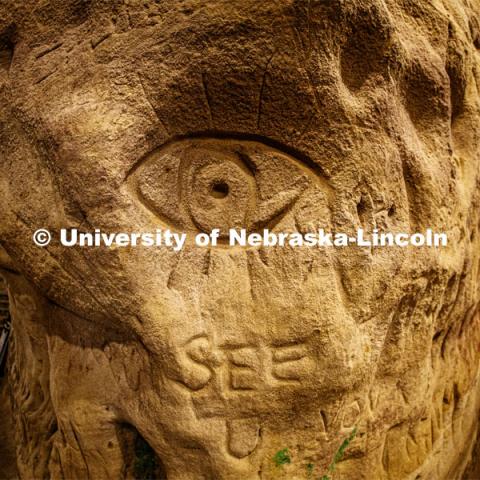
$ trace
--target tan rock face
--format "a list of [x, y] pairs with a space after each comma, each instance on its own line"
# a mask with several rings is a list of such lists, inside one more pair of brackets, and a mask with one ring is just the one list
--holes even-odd
[[[160, 458], [167, 479], [304, 478], [325, 473], [340, 444], [357, 427], [357, 433], [334, 475], [340, 479], [460, 478], [470, 459], [479, 423], [480, 119], [480, 4], [473, 2], [386, 1], [222, 1], [106, 2], [62, 0], [41, 3], [6, 0], [0, 7], [0, 122], [1, 260], [9, 286], [14, 330], [10, 361], [10, 381], [17, 428], [17, 462], [21, 478], [120, 478], [133, 476], [132, 431], [137, 430]], [[167, 227], [179, 233], [235, 228], [286, 232], [378, 230], [392, 232], [422, 232], [428, 228], [449, 234], [448, 248], [260, 248], [198, 247], [189, 243], [179, 252], [164, 248], [67, 248], [60, 245], [57, 234], [62, 227], [111, 232], [143, 232]], [[31, 238], [37, 227], [54, 231], [54, 241], [46, 248], [35, 247]], [[287, 447], [292, 461], [280, 468], [272, 458]]]

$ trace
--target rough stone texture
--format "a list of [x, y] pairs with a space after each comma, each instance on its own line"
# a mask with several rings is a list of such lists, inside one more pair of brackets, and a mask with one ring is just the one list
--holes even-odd
[[[168, 480], [307, 478], [307, 464], [314, 464], [315, 476], [324, 473], [339, 445], [356, 425], [358, 433], [335, 472], [336, 479], [458, 479], [469, 464], [479, 426], [480, 112], [480, 5], [478, 0], [407, 0], [159, 1], [3, 0], [0, 5], [0, 169], [2, 263], [10, 291], [14, 329], [9, 371], [16, 427], [18, 473], [21, 478], [120, 478], [132, 476], [132, 436], [139, 435], [154, 449]], [[397, 232], [430, 229], [448, 232], [450, 243], [445, 249], [241, 249], [188, 247], [179, 253], [164, 249], [65, 249], [56, 240], [46, 249], [35, 248], [30, 237], [37, 228], [145, 232], [164, 225], [186, 232], [214, 226], [240, 225], [258, 230], [263, 224], [280, 231], [308, 231], [319, 227], [349, 233], [360, 227]], [[223, 210], [207, 193], [208, 182], [228, 183], [231, 194]], [[271, 458], [284, 447], [289, 449], [293, 462], [278, 469]]]
[[1, 440], [0, 445], [0, 477], [3, 480], [15, 480], [18, 478], [16, 468], [14, 427], [12, 419], [12, 414], [10, 402], [8, 385], [5, 378], [0, 378], [0, 436]]
[[[17, 478], [15, 464], [16, 466], [15, 451], [14, 428], [12, 420], [12, 414], [10, 402], [8, 383], [6, 378], [5, 371], [0, 370], [0, 455], [0, 477], [3, 480], [12, 480]], [[0, 330], [9, 317], [8, 304], [8, 296], [6, 286], [2, 277], [0, 277]]]

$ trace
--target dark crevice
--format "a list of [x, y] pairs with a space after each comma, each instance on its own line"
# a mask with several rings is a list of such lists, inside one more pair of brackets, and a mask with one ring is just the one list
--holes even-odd
[[362, 195], [358, 203], [356, 208], [357, 210], [357, 215], [362, 226], [365, 230], [368, 226], [369, 212], [368, 203], [367, 205], [368, 199], [364, 196]]
[[124, 459], [124, 465], [123, 478], [132, 478], [136, 480], [167, 480], [165, 468], [160, 458], [148, 443], [141, 435], [136, 428], [129, 424], [120, 424], [118, 427], [118, 436]]
[[15, 48], [14, 39], [14, 28], [12, 27], [7, 29], [4, 33], [0, 34], [0, 71], [8, 72], [12, 63], [14, 54], [14, 46]]
[[219, 182], [215, 182], [212, 186], [211, 190], [211, 194], [214, 198], [221, 199], [222, 199], [228, 196], [229, 192], [229, 185], [225, 182], [221, 181]]

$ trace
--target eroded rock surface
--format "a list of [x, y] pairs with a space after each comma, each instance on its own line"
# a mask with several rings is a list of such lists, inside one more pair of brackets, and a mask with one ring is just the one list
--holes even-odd
[[[460, 479], [470, 460], [479, 426], [480, 114], [480, 6], [478, 1], [361, 0], [341, 1], [102, 1], [56, 0], [41, 2], [4, 0], [0, 6], [0, 119], [1, 263], [9, 286], [14, 332], [8, 370], [15, 418], [18, 468], [21, 478], [132, 478], [137, 467], [133, 445], [140, 436], [153, 450], [156, 475], [170, 480], [302, 478], [324, 474], [340, 444], [357, 427], [357, 434], [335, 472], [337, 479]], [[163, 227], [192, 232], [233, 227], [255, 231], [266, 226], [277, 231], [365, 231], [421, 232], [428, 228], [449, 234], [447, 248], [199, 248], [189, 244], [180, 252], [158, 248], [63, 248], [58, 241], [59, 228], [100, 229], [107, 232], [150, 231]], [[54, 231], [54, 241], [43, 250], [32, 243], [32, 233], [40, 227]], [[292, 463], [277, 467], [273, 456], [287, 447]]]

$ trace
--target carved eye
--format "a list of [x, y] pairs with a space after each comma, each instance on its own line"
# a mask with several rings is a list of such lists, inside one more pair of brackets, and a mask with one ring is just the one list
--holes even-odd
[[244, 228], [251, 231], [265, 227], [272, 228], [292, 207], [301, 194], [315, 182], [315, 175], [303, 163], [280, 151], [259, 142], [235, 140], [199, 138], [179, 141], [155, 151], [148, 155], [128, 180], [145, 206], [157, 215], [168, 227], [185, 231], [191, 230], [208, 232], [215, 228], [219, 228], [222, 236], [228, 234], [228, 230]]

